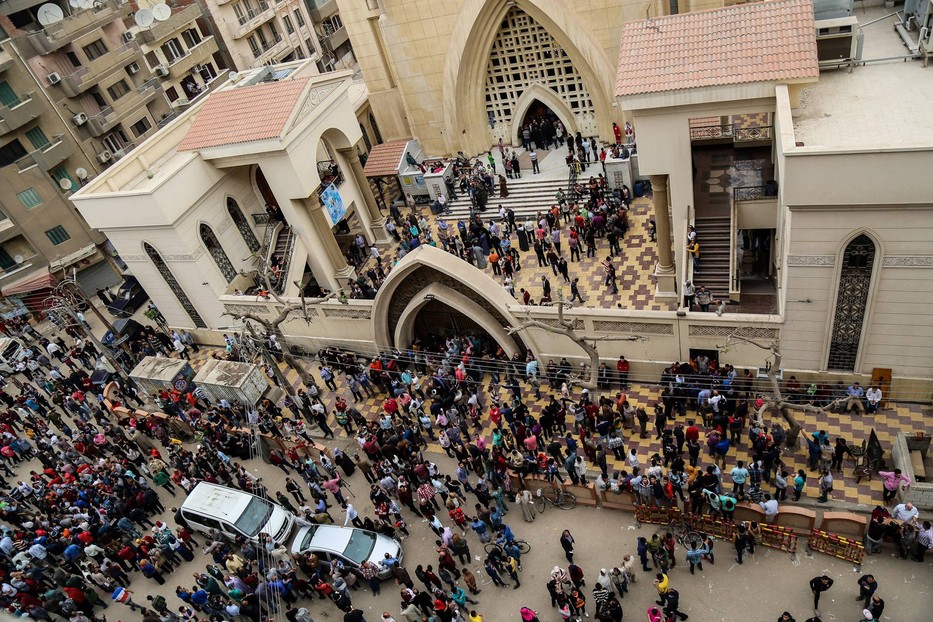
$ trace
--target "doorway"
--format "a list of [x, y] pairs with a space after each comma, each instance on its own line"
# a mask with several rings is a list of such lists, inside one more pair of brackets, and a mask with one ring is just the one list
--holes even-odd
[[[463, 313], [438, 300], [432, 300], [423, 306], [419, 311], [414, 323], [412, 335], [413, 341], [418, 342], [422, 350], [433, 352], [445, 352], [445, 340], [452, 337], [468, 337], [478, 349], [480, 354], [487, 352], [494, 354], [499, 346], [488, 332], [472, 319]], [[406, 347], [411, 344], [399, 344]]]

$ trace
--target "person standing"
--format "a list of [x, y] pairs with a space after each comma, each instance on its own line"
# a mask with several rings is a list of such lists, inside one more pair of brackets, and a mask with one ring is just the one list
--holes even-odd
[[834, 580], [825, 575], [824, 575], [811, 579], [809, 584], [814, 597], [814, 611], [815, 615], [819, 616], [819, 603], [821, 595], [832, 587]]
[[578, 299], [580, 303], [584, 303], [585, 301], [582, 297], [580, 292], [579, 285], [579, 278], [575, 277], [571, 282], [571, 297], [570, 302], [573, 302]]
[[833, 477], [829, 469], [823, 469], [820, 481], [820, 497], [816, 500], [820, 503], [824, 503], [828, 502], [828, 496], [833, 490]]
[[537, 174], [540, 173], [538, 161], [538, 155], [534, 148], [529, 153], [529, 157], [531, 161], [533, 174]]
[[857, 601], [863, 601], [865, 609], [869, 607], [871, 603], [871, 599], [878, 587], [878, 583], [877, 582], [872, 574], [865, 574], [859, 578], [858, 583], [860, 590], [859, 596], [854, 599]]
[[686, 558], [690, 566], [690, 573], [695, 575], [695, 567], [699, 568], [700, 571], [703, 572], [702, 560], [704, 555], [708, 554], [710, 552], [708, 548], [698, 548], [698, 545], [696, 541], [691, 541], [691, 548], [687, 551]]
[[733, 493], [738, 497], [740, 501], [745, 499], [745, 486], [749, 473], [749, 472], [744, 466], [744, 461], [738, 460], [736, 466], [730, 472], [733, 484]]
[[668, 576], [663, 573], [657, 573], [654, 583], [659, 595], [659, 599], [655, 602], [660, 606], [664, 607], [667, 603], [668, 594], [670, 589]]
[[679, 592], [672, 588], [668, 590], [667, 599], [667, 603], [664, 608], [664, 611], [668, 620], [673, 621], [675, 616], [681, 620], [687, 620], [689, 616], [678, 609], [679, 605]]
[[564, 530], [560, 538], [560, 543], [564, 551], [565, 556], [569, 563], [573, 563], [573, 559], [574, 551], [573, 547], [574, 543], [574, 539], [569, 530]]
[[743, 564], [744, 554], [745, 550], [750, 546], [751, 541], [751, 537], [748, 533], [747, 527], [744, 524], [739, 526], [738, 530], [734, 537], [734, 542], [736, 553], [736, 560], [739, 565]]
[[794, 496], [793, 501], [799, 501], [805, 485], [806, 481], [806, 474], [804, 470], [800, 469], [797, 474], [794, 480]]
[[902, 482], [906, 488], [912, 484], [911, 480], [902, 474], [901, 469], [895, 469], [892, 471], [879, 471], [878, 475], [882, 478], [883, 488], [883, 499], [886, 503], [892, 501], [897, 496]]
[[608, 256], [602, 263], [606, 276], [605, 281], [605, 285], [611, 287], [612, 294], [618, 294], [618, 290], [616, 278], [616, 270], [612, 262], [612, 256]]

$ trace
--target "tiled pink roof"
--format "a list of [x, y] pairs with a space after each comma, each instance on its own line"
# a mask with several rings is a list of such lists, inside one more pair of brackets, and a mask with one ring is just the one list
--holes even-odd
[[368, 156], [364, 170], [365, 175], [369, 178], [389, 176], [397, 175], [400, 161], [408, 144], [410, 139], [403, 139], [375, 145], [371, 150]]
[[623, 31], [617, 75], [616, 96], [622, 96], [733, 84], [815, 78], [819, 76], [812, 0], [767, 0], [723, 8], [643, 20], [626, 24]]
[[193, 151], [205, 148], [267, 139], [279, 136], [298, 101], [307, 83], [307, 78], [264, 83], [219, 91], [209, 95], [207, 101], [198, 113], [186, 136], [179, 146], [177, 151]]

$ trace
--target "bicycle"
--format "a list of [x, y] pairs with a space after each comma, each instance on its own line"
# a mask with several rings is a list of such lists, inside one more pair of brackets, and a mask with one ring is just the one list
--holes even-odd
[[[485, 545], [484, 549], [487, 554], [491, 554], [497, 550], [503, 556], [505, 553], [504, 547], [496, 542], [490, 542]], [[512, 541], [518, 546], [519, 550], [523, 555], [529, 553], [531, 549], [531, 545], [525, 541], [517, 538]]]
[[705, 539], [703, 535], [698, 532], [691, 530], [685, 519], [684, 514], [679, 514], [671, 518], [669, 523], [658, 530], [658, 534], [662, 536], [662, 532], [667, 532], [672, 533], [677, 541], [689, 551], [692, 547], [691, 542], [696, 542], [698, 547], [701, 547]]
[[549, 503], [550, 504], [564, 510], [569, 510], [575, 507], [577, 501], [575, 495], [562, 489], [553, 491], [553, 496], [542, 489], [538, 487], [534, 501], [535, 508], [539, 513], [543, 513]]

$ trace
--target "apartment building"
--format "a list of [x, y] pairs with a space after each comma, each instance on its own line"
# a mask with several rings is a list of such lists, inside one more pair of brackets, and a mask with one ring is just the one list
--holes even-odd
[[75, 9], [65, 0], [46, 4], [38, 0], [18, 0], [0, 3], [2, 54], [0, 81], [0, 178], [0, 207], [5, 217], [0, 227], [0, 293], [33, 308], [41, 306], [42, 291], [66, 274], [76, 274], [87, 290], [120, 280], [108, 260], [104, 237], [90, 229], [68, 200], [71, 194], [158, 129], [158, 124], [170, 111], [157, 77], [151, 72], [134, 37], [127, 32], [123, 22], [131, 7], [121, 0], [107, 0]]
[[306, 5], [300, 0], [199, 0], [211, 15], [219, 35], [223, 38], [236, 70], [241, 71], [251, 68], [301, 59], [320, 59], [320, 53], [316, 35]]
[[317, 64], [321, 72], [345, 69], [357, 69], [357, 63], [349, 36], [341, 18], [337, 0], [306, 0], [318, 39], [318, 43], [321, 51], [321, 58]]
[[210, 92], [226, 79], [227, 70], [225, 62], [219, 53], [218, 43], [214, 35], [200, 25], [199, 21], [203, 17], [201, 8], [197, 3], [175, 8], [170, 18], [164, 21], [155, 21], [150, 27], [142, 28], [127, 19], [135, 41], [139, 44], [146, 66], [160, 81], [170, 104], [176, 110], [184, 109], [198, 97]]

